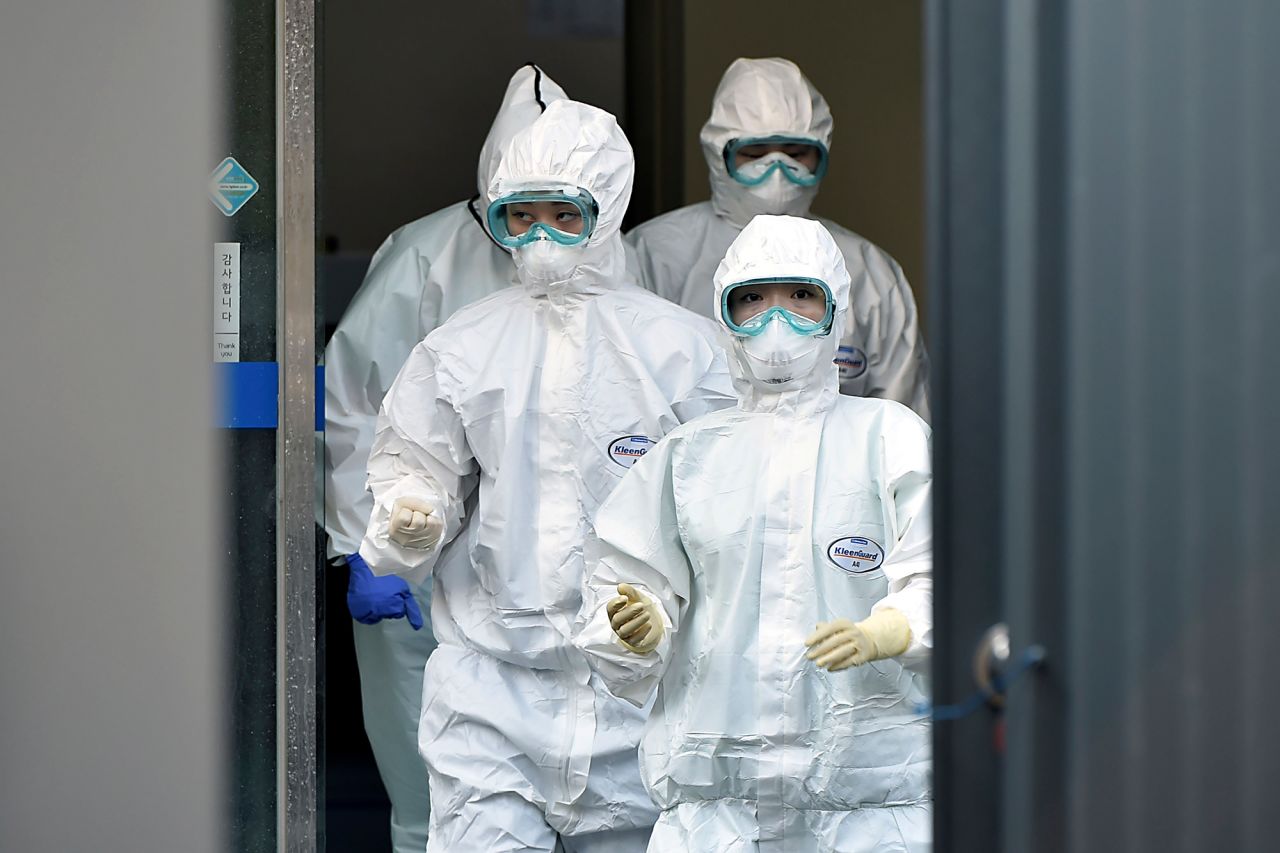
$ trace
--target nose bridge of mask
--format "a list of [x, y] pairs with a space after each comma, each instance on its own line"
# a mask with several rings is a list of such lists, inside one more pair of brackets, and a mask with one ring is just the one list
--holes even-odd
[[549, 240], [566, 245], [570, 245], [581, 241], [582, 235], [561, 231], [542, 222], [534, 222], [523, 234], [515, 236], [522, 246], [540, 240]]
[[762, 386], [771, 390], [783, 390], [792, 382], [810, 374], [820, 358], [821, 346], [818, 339], [812, 336], [796, 334], [784, 324], [771, 322], [766, 325], [761, 335], [736, 338], [733, 349], [738, 355], [741, 366]]
[[741, 167], [734, 167], [731, 173], [736, 181], [746, 186], [757, 186], [768, 180], [777, 171], [791, 183], [801, 186], [812, 186], [818, 181], [805, 167], [782, 152], [772, 152]]
[[744, 321], [740, 326], [743, 332], [749, 336], [760, 335], [772, 322], [786, 323], [793, 331], [801, 335], [812, 335], [820, 331], [822, 327], [820, 322], [816, 322], [793, 312], [780, 306], [772, 306], [759, 314]]

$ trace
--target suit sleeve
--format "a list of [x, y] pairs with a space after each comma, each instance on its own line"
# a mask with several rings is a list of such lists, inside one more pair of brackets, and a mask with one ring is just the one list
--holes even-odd
[[372, 500], [366, 489], [366, 465], [371, 450], [379, 406], [408, 355], [430, 328], [424, 328], [423, 320], [426, 262], [412, 246], [400, 246], [393, 234], [376, 253], [367, 276], [325, 350], [324, 527], [328, 535], [330, 557], [354, 554], [359, 546], [372, 510]]
[[887, 506], [892, 507], [896, 535], [886, 557], [883, 569], [888, 580], [889, 594], [875, 605], [873, 611], [886, 607], [895, 608], [906, 617], [911, 629], [911, 643], [900, 659], [904, 666], [927, 674], [932, 647], [932, 562], [931, 471], [928, 427], [913, 414], [900, 409], [900, 417], [893, 419], [882, 437]]
[[[430, 338], [413, 350], [387, 395], [380, 412], [368, 462], [368, 486], [372, 496], [372, 510], [359, 553], [376, 575], [399, 574], [414, 583], [422, 583], [430, 574], [444, 546], [458, 534], [464, 519], [464, 503], [477, 482], [477, 466], [467, 443], [461, 417], [451, 401], [450, 390], [454, 384], [429, 345]], [[445, 525], [442, 541], [430, 550], [407, 548], [389, 538], [389, 523], [395, 500], [408, 496], [427, 502]]]
[[[674, 641], [689, 603], [692, 571], [678, 532], [676, 501], [672, 478], [672, 441], [662, 440], [634, 465], [596, 515], [596, 536], [589, 546], [582, 605], [575, 624], [574, 642], [615, 695], [641, 707], [658, 684], [670, 663]], [[607, 602], [618, 595], [618, 583], [631, 583], [639, 592], [657, 604], [666, 630], [657, 650], [642, 656], [627, 649], [613, 632], [606, 609]]]

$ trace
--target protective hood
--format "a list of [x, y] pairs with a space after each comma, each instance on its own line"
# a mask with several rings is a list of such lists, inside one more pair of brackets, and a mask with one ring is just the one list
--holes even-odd
[[[842, 253], [830, 233], [817, 221], [787, 216], [758, 216], [752, 219], [730, 246], [714, 277], [714, 315], [721, 329], [734, 385], [740, 399], [740, 408], [750, 411], [794, 410], [801, 413], [828, 409], [839, 395], [839, 377], [834, 362], [849, 306], [850, 280]], [[752, 372], [749, 353], [743, 338], [731, 333], [720, 310], [725, 289], [744, 280], [801, 277], [822, 280], [830, 289], [835, 309], [831, 332], [806, 338], [817, 351], [810, 372], [780, 386], [769, 385], [759, 380]], [[795, 336], [794, 332], [787, 330], [785, 334]]]
[[780, 136], [811, 140], [829, 149], [832, 135], [832, 118], [827, 102], [793, 63], [781, 58], [748, 59], [738, 58], [727, 69], [714, 96], [711, 116], [701, 130], [700, 139], [710, 174], [711, 200], [715, 212], [741, 228], [756, 215], [767, 214], [806, 215], [819, 186], [803, 187], [790, 183], [777, 171], [761, 185], [751, 187], [741, 184], [729, 175], [724, 159], [725, 146], [734, 139]]
[[[553, 102], [533, 123], [516, 133], [506, 148], [487, 193], [490, 203], [514, 192], [544, 189], [587, 190], [599, 209], [591, 237], [580, 246], [546, 246], [544, 240], [513, 252], [520, 281], [537, 292], [549, 294], [588, 293], [610, 288], [625, 278], [625, 255], [619, 229], [632, 193], [635, 160], [628, 140], [611, 114], [591, 106], [565, 99]], [[547, 252], [554, 252], [555, 258], [548, 264]]]
[[512, 75], [501, 104], [481, 150], [477, 170], [477, 184], [480, 203], [472, 205], [472, 210], [482, 228], [489, 230], [484, 214], [490, 200], [485, 196], [496, 175], [502, 155], [514, 135], [539, 117], [551, 102], [568, 98], [562, 88], [535, 64], [530, 63], [521, 67]]

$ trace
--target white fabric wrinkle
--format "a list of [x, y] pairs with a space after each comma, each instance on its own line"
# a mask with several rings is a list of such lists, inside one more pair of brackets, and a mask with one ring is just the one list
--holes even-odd
[[[513, 284], [516, 272], [509, 254], [499, 248], [473, 214], [473, 203], [465, 200], [398, 228], [378, 247], [363, 282], [325, 349], [325, 433], [321, 436], [324, 484], [322, 513], [317, 519], [328, 535], [328, 557], [337, 559], [357, 552], [375, 506], [365, 484], [380, 403], [414, 346], [458, 309]], [[366, 732], [391, 802], [391, 840], [395, 853], [421, 853], [427, 836], [429, 808], [426, 770], [413, 747], [413, 732], [420, 715], [424, 665], [435, 646], [431, 625], [414, 632], [404, 620], [385, 620], [374, 625], [353, 625]], [[564, 97], [563, 90], [536, 68], [530, 65], [514, 72], [477, 163], [478, 186], [482, 194], [497, 168], [497, 158], [512, 134], [542, 112], [542, 104]], [[431, 587], [421, 583], [411, 591], [425, 614], [432, 610]], [[424, 482], [411, 490], [431, 491]]]
[[[557, 833], [574, 834], [648, 826], [655, 810], [639, 779], [635, 750], [643, 717], [633, 706], [612, 696], [567, 636], [581, 604], [585, 550], [594, 538], [589, 519], [626, 474], [629, 462], [612, 451], [621, 437], [657, 440], [687, 418], [732, 405], [733, 393], [723, 356], [706, 321], [621, 280], [625, 253], [616, 233], [634, 170], [629, 149], [613, 117], [587, 106], [559, 100], [508, 146], [491, 192], [537, 177], [586, 189], [601, 205], [596, 229], [586, 243], [585, 260], [552, 286], [527, 280], [462, 309], [413, 350], [384, 401], [370, 464], [370, 484], [378, 498], [398, 480], [428, 474], [439, 482], [446, 516], [458, 520], [431, 568], [436, 593], [431, 616], [441, 645], [427, 665], [424, 691], [433, 697], [419, 728], [419, 743], [441, 803], [470, 802], [486, 793], [512, 791], [534, 804]], [[403, 571], [403, 564], [391, 554], [370, 554], [374, 572]], [[438, 849], [447, 850], [454, 835], [448, 818], [440, 819]], [[376, 551], [380, 531], [371, 526], [363, 544]], [[409, 474], [396, 469], [396, 457], [419, 469]]]
[[[832, 674], [806, 661], [804, 639], [819, 621], [866, 618], [882, 601], [902, 607], [927, 659], [931, 547], [928, 519], [929, 461], [927, 425], [897, 402], [837, 396], [830, 371], [816, 370], [793, 390], [772, 393], [757, 385], [732, 353], [730, 363], [740, 407], [698, 418], [671, 431], [638, 462], [596, 514], [599, 556], [590, 564], [575, 638], [611, 690], [622, 691], [649, 677], [659, 686], [640, 751], [646, 786], [662, 812], [653, 837], [658, 849], [723, 849], [754, 826], [759, 849], [806, 849], [804, 841], [822, 833], [845, 842], [863, 832], [914, 851], [928, 850], [928, 829], [914, 823], [929, 808], [930, 736], [928, 719], [915, 709], [928, 698], [928, 679], [893, 658]], [[821, 279], [831, 288], [838, 319], [848, 307], [849, 281], [840, 252], [820, 223], [791, 217], [759, 217], [744, 229], [714, 275], [717, 297], [728, 285], [749, 279], [796, 275]], [[671, 618], [671, 655], [657, 674], [653, 665], [602, 647], [606, 624], [597, 613], [619, 582], [641, 583]], [[831, 547], [848, 539], [880, 553], [859, 563]], [[750, 815], [734, 811], [737, 802], [750, 804]]]
[[[643, 286], [698, 313], [714, 318], [720, 307], [712, 304], [708, 285], [724, 253], [746, 224], [757, 214], [785, 214], [818, 219], [831, 231], [842, 251], [853, 282], [851, 307], [839, 332], [839, 386], [841, 394], [892, 399], [909, 406], [928, 420], [928, 362], [911, 289], [899, 265], [887, 253], [856, 233], [809, 213], [809, 203], [818, 190], [817, 184], [789, 202], [764, 199], [769, 191], [790, 193], [795, 185], [776, 172], [756, 192], [730, 177], [724, 161], [724, 146], [733, 139], [779, 135], [810, 140], [831, 147], [832, 119], [825, 101], [794, 64], [782, 59], [738, 59], [726, 70], [701, 135], [702, 149], [709, 168], [712, 201], [691, 205], [662, 215], [632, 230], [628, 236], [630, 265]], [[761, 159], [785, 157], [772, 153]]]
[[633, 189], [634, 159], [630, 145], [613, 116], [593, 107], [566, 100], [551, 104], [539, 118], [509, 141], [500, 165], [488, 187], [487, 196], [490, 203], [512, 193], [533, 189], [582, 189], [589, 193], [599, 207], [595, 227], [586, 242], [579, 247], [558, 247], [566, 260], [564, 268], [557, 272], [528, 261], [529, 252], [538, 245], [514, 250], [514, 259], [521, 282], [536, 295], [552, 296], [552, 304], [563, 307], [560, 294], [590, 294], [607, 290], [626, 280], [626, 254], [618, 231]]
[[[700, 132], [701, 147], [709, 169], [712, 205], [717, 214], [742, 228], [757, 214], [782, 213], [804, 216], [817, 192], [817, 186], [803, 187], [793, 184], [777, 173], [756, 188], [743, 185], [730, 176], [724, 160], [725, 145], [738, 138], [781, 136], [810, 140], [830, 149], [833, 121], [826, 101], [794, 64], [784, 59], [736, 59], [725, 72], [714, 96], [711, 115]], [[785, 190], [785, 199], [771, 197], [769, 188], [780, 180], [795, 190]], [[780, 200], [785, 203], [786, 210], [776, 208]], [[779, 184], [773, 193], [784, 193]]]

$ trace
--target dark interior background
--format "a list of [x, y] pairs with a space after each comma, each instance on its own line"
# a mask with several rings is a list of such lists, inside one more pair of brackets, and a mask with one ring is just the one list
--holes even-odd
[[[512, 72], [524, 62], [535, 61], [574, 98], [617, 114], [636, 151], [638, 173], [627, 227], [666, 210], [708, 198], [706, 167], [696, 139], [722, 72], [736, 56], [782, 56], [795, 61], [829, 101], [835, 120], [832, 163], [814, 210], [864, 234], [894, 255], [905, 268], [925, 318], [922, 4], [917, 0], [823, 0], [806, 4], [807, 25], [784, 27], [776, 4], [767, 0], [483, 0], [467, 3], [423, 3], [416, 0], [368, 0], [359, 4], [324, 4], [321, 30], [318, 195], [323, 254], [318, 272], [325, 338], [333, 332], [382, 240], [400, 226], [476, 193], [476, 158]], [[325, 571], [325, 686], [326, 830], [329, 849], [337, 851], [387, 849], [387, 803], [363, 731], [351, 625], [345, 609], [345, 571]]]

